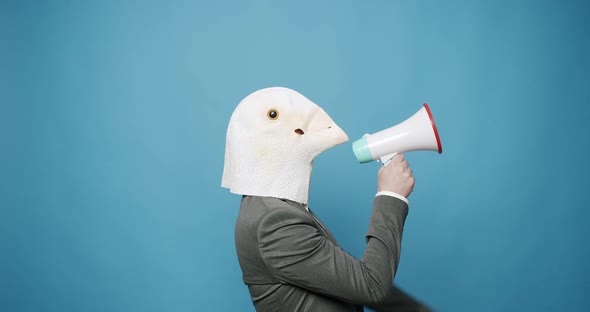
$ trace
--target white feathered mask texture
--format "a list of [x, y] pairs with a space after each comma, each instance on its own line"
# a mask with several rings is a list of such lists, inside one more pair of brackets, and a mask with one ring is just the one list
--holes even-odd
[[222, 186], [237, 194], [283, 198], [306, 204], [308, 200], [308, 196], [313, 159], [327, 149], [348, 141], [348, 137], [320, 107], [296, 91], [280, 87], [273, 87], [256, 91], [242, 100], [232, 114], [227, 131], [225, 157]]

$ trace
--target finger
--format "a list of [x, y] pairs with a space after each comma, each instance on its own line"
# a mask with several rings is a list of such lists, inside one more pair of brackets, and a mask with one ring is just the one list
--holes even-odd
[[401, 162], [402, 167], [403, 169], [407, 169], [409, 165], [409, 163], [405, 160]]
[[399, 162], [403, 161], [404, 159], [405, 158], [403, 153], [398, 153], [400, 154], [395, 155], [392, 160], [394, 159]]

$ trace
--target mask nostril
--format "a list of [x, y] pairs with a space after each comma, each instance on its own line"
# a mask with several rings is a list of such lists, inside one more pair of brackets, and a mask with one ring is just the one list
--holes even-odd
[[294, 132], [300, 135], [303, 135], [304, 133], [305, 132], [301, 129], [299, 128], [294, 131]]

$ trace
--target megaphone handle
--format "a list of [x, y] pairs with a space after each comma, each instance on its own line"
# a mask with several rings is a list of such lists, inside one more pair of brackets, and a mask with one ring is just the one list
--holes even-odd
[[382, 162], [383, 166], [387, 166], [389, 164], [393, 157], [394, 157], [399, 153], [393, 153], [391, 154], [390, 154], [380, 157], [380, 161]]

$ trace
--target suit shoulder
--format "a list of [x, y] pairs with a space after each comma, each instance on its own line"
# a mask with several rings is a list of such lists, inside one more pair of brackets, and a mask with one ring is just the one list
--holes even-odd
[[295, 206], [281, 199], [271, 197], [247, 196], [242, 199], [241, 212], [257, 215], [256, 219], [259, 219], [261, 223], [268, 225], [273, 224], [282, 224], [286, 222], [298, 222], [311, 220], [311, 218], [302, 207]]
[[283, 200], [276, 198], [271, 197], [251, 196], [245, 196], [243, 199], [241, 204], [242, 208], [251, 209], [263, 210], [267, 213], [277, 211], [290, 211], [295, 213], [299, 210]]

